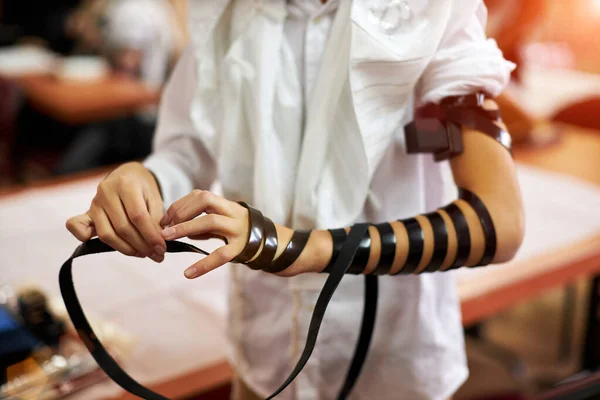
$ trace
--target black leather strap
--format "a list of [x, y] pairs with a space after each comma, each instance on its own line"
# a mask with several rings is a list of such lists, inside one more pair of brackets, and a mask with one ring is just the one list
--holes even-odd
[[483, 116], [492, 121], [499, 122], [502, 120], [501, 110], [497, 109], [493, 110], [489, 110], [482, 108], [480, 108], [475, 110], [475, 111], [480, 113]]
[[487, 117], [476, 111], [471, 109], [463, 109], [457, 108], [455, 109], [448, 109], [445, 111], [445, 115], [448, 120], [485, 134], [494, 139], [508, 150], [512, 155], [512, 139], [509, 133], [498, 126], [491, 120]]
[[455, 269], [463, 267], [466, 263], [470, 254], [471, 248], [470, 231], [464, 214], [456, 204], [453, 203], [443, 208], [452, 220], [457, 236], [457, 254], [454, 262], [449, 269]]
[[[149, 400], [169, 400], [169, 399], [143, 386], [127, 374], [109, 354], [98, 339], [84, 313], [75, 291], [72, 273], [72, 263], [74, 259], [86, 255], [110, 252], [114, 250], [96, 238], [79, 246], [68, 260], [62, 265], [59, 275], [60, 290], [68, 313], [78, 334], [98, 364], [111, 378], [124, 389], [137, 396]], [[320, 326], [328, 304], [339, 284], [351, 265], [362, 240], [368, 229], [368, 224], [358, 224], [352, 228], [335, 261], [331, 266], [331, 272], [318, 298], [311, 320], [304, 350], [296, 366], [290, 375], [277, 391], [267, 399], [272, 399], [286, 388], [302, 370], [309, 358], [315, 346]], [[360, 336], [346, 380], [340, 393], [339, 399], [344, 399], [353, 387], [364, 363], [370, 344], [374, 327], [377, 303], [377, 277], [369, 275], [366, 279], [365, 305]], [[208, 255], [205, 251], [191, 245], [179, 242], [169, 241], [167, 245], [167, 253], [191, 252]]]
[[[61, 293], [68, 313], [82, 341], [98, 364], [110, 378], [130, 393], [147, 400], [170, 400], [140, 384], [125, 372], [106, 350], [95, 334], [84, 313], [75, 291], [72, 274], [72, 261], [76, 258], [91, 254], [114, 252], [112, 248], [97, 239], [94, 239], [79, 246], [70, 258], [63, 265], [59, 274], [59, 281]], [[207, 255], [208, 253], [193, 246], [179, 242], [167, 242], [167, 253], [192, 252]]]
[[378, 265], [373, 272], [373, 275], [384, 275], [388, 274], [393, 265], [396, 253], [397, 239], [393, 229], [390, 223], [382, 223], [375, 226], [379, 233], [381, 244], [381, 253]]
[[238, 203], [247, 209], [248, 209], [249, 215], [249, 234], [246, 246], [242, 251], [240, 255], [233, 260], [233, 262], [244, 264], [251, 260], [258, 252], [262, 243], [264, 235], [263, 228], [263, 220], [264, 218], [261, 212], [243, 202]]
[[441, 106], [445, 108], [482, 108], [486, 99], [490, 97], [489, 95], [481, 91], [480, 91], [466, 95], [462, 95], [450, 96], [444, 98], [440, 103]]
[[489, 110], [484, 107], [485, 100], [491, 98], [490, 96], [482, 92], [478, 92], [469, 95], [453, 96], [448, 97], [442, 100], [441, 105], [444, 109], [465, 109], [474, 110], [490, 120], [497, 121], [501, 120], [501, 111], [498, 109]]
[[338, 396], [339, 400], [345, 399], [350, 393], [359, 376], [367, 356], [371, 341], [376, 320], [376, 316], [378, 295], [378, 276], [365, 276], [365, 287], [364, 306], [360, 333], [351, 364], [343, 386]]
[[484, 108], [484, 103], [488, 96], [484, 93], [479, 92], [468, 95], [448, 97], [442, 100], [438, 110], [440, 115], [435, 118], [417, 118], [405, 126], [406, 147], [408, 154], [419, 153], [433, 153], [435, 161], [442, 161], [460, 155], [464, 151], [462, 132], [462, 126], [486, 134], [504, 146], [512, 154], [512, 139], [509, 133], [497, 124], [502, 121], [500, 109], [488, 110]]
[[497, 246], [496, 233], [493, 221], [489, 212], [482, 200], [475, 194], [467, 189], [459, 188], [459, 197], [469, 203], [473, 207], [479, 218], [485, 238], [485, 250], [481, 260], [477, 264], [477, 266], [486, 266], [491, 263], [495, 256]]
[[361, 242], [353, 262], [351, 266], [348, 271], [348, 274], [357, 275], [363, 274], [366, 267], [368, 263], [370, 257], [371, 247], [371, 243], [372, 243], [369, 230], [367, 232]]
[[[272, 399], [283, 391], [296, 377], [303, 369], [310, 357], [316, 343], [320, 326], [326, 310], [327, 306], [339, 284], [350, 267], [362, 240], [368, 229], [369, 224], [357, 224], [352, 228], [335, 261], [331, 268], [330, 273], [318, 298], [311, 319], [305, 347], [301, 356], [295, 367], [283, 384], [270, 396], [266, 400]], [[370, 343], [371, 333], [374, 329], [374, 316], [372, 320], [363, 318], [363, 325], [361, 329], [361, 338], [359, 338], [359, 342], [365, 349], [357, 349], [351, 363], [350, 372], [358, 368], [359, 372], [364, 360], [360, 358], [366, 355]], [[364, 313], [369, 314], [375, 314], [377, 310], [369, 309], [365, 309]], [[349, 387], [353, 387], [354, 382], [345, 382], [343, 388]], [[363, 340], [363, 332], [369, 334]], [[369, 327], [364, 325], [369, 322], [373, 322]], [[354, 373], [347, 375], [350, 378], [354, 377]], [[345, 399], [340, 395], [339, 399]], [[372, 302], [369, 306], [373, 307]]]
[[247, 263], [250, 268], [256, 270], [263, 270], [270, 265], [276, 254], [278, 246], [278, 237], [275, 225], [269, 218], [264, 217], [263, 225], [264, 229], [263, 247], [259, 255], [254, 261]]
[[341, 228], [339, 229], [332, 229], [328, 230], [328, 231], [332, 237], [333, 243], [333, 251], [331, 260], [327, 267], [323, 271], [323, 273], [330, 273], [331, 267], [335, 262], [347, 237], [346, 229]]
[[410, 274], [415, 272], [418, 268], [422, 258], [424, 249], [424, 238], [423, 231], [420, 224], [416, 218], [410, 218], [402, 221], [407, 231], [409, 240], [409, 251], [406, 263], [398, 274]]
[[435, 272], [440, 270], [447, 255], [448, 249], [448, 237], [447, 228], [444, 220], [438, 212], [427, 214], [424, 216], [427, 217], [432, 227], [434, 238], [434, 251], [430, 263], [425, 270], [425, 272]]
[[266, 272], [275, 274], [283, 271], [292, 265], [298, 258], [304, 249], [310, 237], [311, 231], [294, 231], [294, 233], [284, 252], [268, 266], [263, 269]]

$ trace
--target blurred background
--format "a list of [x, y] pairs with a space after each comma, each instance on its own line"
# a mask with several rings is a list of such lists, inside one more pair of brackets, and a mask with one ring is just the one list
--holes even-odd
[[126, 0], [59, 0], [50, 2], [35, 0], [10, 0], [2, 2], [0, 13], [0, 56], [1, 124], [2, 185], [21, 183], [51, 176], [71, 174], [106, 165], [144, 157], [149, 152], [156, 118], [156, 105], [160, 96], [160, 91], [186, 42], [184, 2], [174, 0]]
[[[87, 399], [131, 399], [104, 377], [72, 331], [59, 294], [57, 280], [59, 267], [78, 243], [63, 229], [67, 217], [85, 211], [101, 178], [117, 163], [142, 159], [150, 153], [161, 90], [188, 39], [186, 0], [0, 0], [0, 255], [0, 399], [53, 399], [65, 397]], [[600, 0], [486, 0], [489, 12], [488, 34], [496, 40], [507, 58], [519, 65], [508, 88], [498, 100], [515, 142], [515, 153], [527, 214], [527, 236], [517, 259], [507, 265], [457, 273], [457, 283], [461, 299], [471, 375], [456, 399], [550, 399], [555, 388], [574, 394], [600, 382], [596, 374], [600, 368], [600, 105]], [[227, 399], [232, 372], [225, 360], [226, 269], [220, 270], [191, 285], [181, 279], [181, 267], [194, 259], [182, 255], [170, 258], [159, 268], [150, 268], [143, 262], [107, 254], [89, 259], [75, 275], [82, 302], [103, 342], [135, 378], [174, 399]]]

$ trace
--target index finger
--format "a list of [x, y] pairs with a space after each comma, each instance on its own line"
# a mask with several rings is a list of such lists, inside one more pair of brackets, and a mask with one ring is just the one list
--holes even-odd
[[232, 216], [232, 211], [228, 201], [222, 197], [214, 194], [208, 191], [198, 190], [194, 190], [189, 194], [173, 203], [169, 208], [161, 221], [161, 225], [176, 224], [190, 220], [204, 213], [211, 214], [215, 213], [225, 216]]
[[125, 210], [131, 222], [140, 233], [145, 242], [159, 255], [163, 255], [166, 251], [166, 244], [161, 235], [161, 228], [151, 216], [141, 190], [137, 190], [133, 188], [123, 193], [122, 200]]

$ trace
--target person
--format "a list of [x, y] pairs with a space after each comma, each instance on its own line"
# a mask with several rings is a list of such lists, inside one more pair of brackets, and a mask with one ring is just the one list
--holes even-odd
[[[113, 68], [115, 74], [128, 79], [138, 79], [152, 90], [160, 90], [168, 78], [173, 60], [178, 58], [184, 32], [177, 27], [175, 10], [167, 0], [119, 0], [108, 2], [95, 13], [103, 16], [103, 28], [100, 33], [103, 51]], [[156, 124], [157, 113], [156, 106], [151, 105], [134, 114], [87, 125], [82, 128], [76, 138], [66, 149], [62, 158], [54, 170], [55, 174], [66, 175], [97, 167], [144, 158], [150, 153]], [[90, 24], [82, 24], [81, 35], [83, 35]], [[97, 4], [92, 2], [90, 7]], [[87, 34], [91, 37], [98, 36]]]
[[[494, 41], [485, 37], [486, 9], [481, 0], [441, 1], [308, 0], [236, 2], [224, 0], [190, 7], [190, 42], [166, 87], [161, 104], [153, 154], [142, 163], [126, 163], [104, 178], [88, 211], [67, 220], [67, 229], [82, 242], [95, 236], [125, 255], [163, 261], [167, 240], [222, 238], [226, 244], [185, 270], [185, 276], [193, 280], [232, 261], [228, 332], [231, 360], [236, 376], [234, 399], [266, 398], [284, 381], [302, 351], [312, 310], [327, 275], [322, 273], [336, 256], [348, 228], [358, 222], [372, 223], [354, 263], [358, 274], [401, 275], [381, 277], [375, 333], [366, 362], [351, 399], [449, 399], [468, 377], [458, 296], [451, 268], [502, 263], [514, 258], [524, 236], [523, 206], [511, 153], [483, 130], [505, 132], [499, 120], [479, 130], [464, 124], [450, 136], [462, 138], [462, 151], [455, 151], [450, 159], [415, 151], [404, 128], [413, 118], [415, 109], [425, 104], [438, 104], [460, 116], [497, 116], [494, 99], [506, 86], [514, 65], [504, 59]], [[348, 367], [360, 326], [364, 284], [360, 276], [346, 276], [332, 299], [310, 361], [295, 381], [278, 399], [334, 399]], [[478, 91], [489, 95], [474, 112], [460, 108]], [[274, 274], [256, 269], [275, 270], [282, 258], [293, 261]], [[263, 213], [265, 230], [256, 229], [258, 210]], [[300, 253], [289, 259], [300, 237], [304, 239]], [[217, 179], [223, 196], [209, 191]], [[418, 136], [419, 144], [434, 136]]]

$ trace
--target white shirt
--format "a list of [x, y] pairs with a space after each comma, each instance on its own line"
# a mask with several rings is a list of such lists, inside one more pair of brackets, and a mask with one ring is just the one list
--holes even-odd
[[303, 113], [306, 114], [306, 101], [312, 92], [321, 63], [320, 63], [334, 15], [339, 1], [329, 0], [325, 5], [319, 0], [288, 0], [288, 16], [285, 23], [284, 30], [286, 41], [293, 53], [297, 70], [297, 74], [301, 83], [303, 99]]
[[[408, 17], [400, 25], [384, 24], [376, 1], [356, 0], [351, 5], [343, 0], [323, 5], [317, 0], [259, 0], [252, 2], [224, 3], [214, 19], [215, 10], [198, 11], [196, 45], [187, 50], [163, 96], [155, 153], [145, 163], [159, 178], [166, 206], [196, 187], [207, 188], [217, 177], [227, 199], [247, 200], [277, 222], [296, 228], [335, 228], [363, 220], [375, 223], [415, 216], [447, 204], [457, 197], [446, 163], [435, 164], [430, 156], [406, 154], [402, 128], [412, 117], [412, 102], [438, 101], [444, 97], [483, 89], [496, 96], [507, 83], [512, 66], [503, 59], [494, 42], [486, 40], [484, 33], [486, 14], [482, 1], [414, 0], [388, 3], [409, 5]], [[381, 277], [377, 322], [370, 352], [351, 399], [448, 399], [467, 377], [459, 303], [451, 272], [413, 276]], [[232, 346], [231, 361], [236, 370], [256, 393], [266, 397], [285, 380], [303, 349], [312, 309], [326, 276], [311, 273], [293, 278], [281, 278], [236, 265], [232, 267], [229, 334]], [[281, 399], [334, 399], [346, 374], [358, 334], [363, 304], [363, 277], [346, 276], [339, 287], [327, 311], [313, 356], [294, 384], [281, 395]], [[222, 22], [209, 29], [198, 21], [216, 21], [220, 14]], [[231, 43], [222, 44], [225, 34], [232, 36]]]

